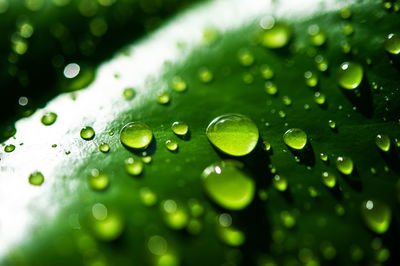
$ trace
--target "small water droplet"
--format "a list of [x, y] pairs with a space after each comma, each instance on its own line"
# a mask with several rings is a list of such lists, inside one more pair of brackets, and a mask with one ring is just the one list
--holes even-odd
[[157, 95], [157, 102], [160, 104], [165, 105], [169, 103], [170, 101], [170, 96], [168, 92], [162, 92]]
[[286, 191], [287, 187], [288, 187], [288, 183], [285, 177], [284, 177], [280, 175], [275, 175], [273, 179], [273, 184], [275, 188], [279, 191]]
[[241, 246], [245, 241], [245, 234], [241, 231], [235, 228], [231, 227], [226, 227], [218, 226], [217, 234], [220, 240], [225, 244], [229, 246], [236, 247]]
[[213, 74], [210, 69], [209, 69], [205, 67], [201, 67], [198, 73], [199, 80], [204, 83], [210, 83], [213, 79]]
[[249, 154], [256, 146], [259, 136], [258, 128], [250, 118], [240, 114], [226, 114], [216, 118], [212, 121], [211, 121], [206, 130], [206, 134], [210, 142], [221, 151], [234, 156], [241, 156]]
[[284, 227], [285, 226], [287, 228], [293, 228], [296, 224], [296, 220], [294, 214], [288, 211], [282, 211], [280, 214], [281, 221]]
[[47, 125], [45, 126], [51, 125], [55, 122], [57, 118], [57, 114], [56, 114], [52, 112], [47, 112], [49, 113], [45, 113], [41, 118], [41, 121], [43, 125]]
[[87, 140], [92, 140], [94, 138], [95, 134], [95, 133], [92, 127], [87, 126], [87, 127], [82, 128], [80, 132], [80, 135], [82, 139]]
[[124, 230], [125, 224], [123, 218], [117, 213], [113, 211], [107, 210], [107, 216], [103, 219], [99, 220], [94, 217], [93, 221], [92, 228], [93, 233], [97, 239], [102, 240], [100, 241], [110, 242], [120, 237]]
[[187, 89], [187, 85], [185, 81], [180, 77], [178, 76], [174, 76], [172, 80], [172, 87], [175, 91], [180, 92], [186, 91]]
[[15, 145], [11, 144], [7, 145], [6, 145], [4, 149], [5, 152], [9, 153], [15, 150], [16, 146], [15, 148]]
[[185, 209], [183, 205], [176, 201], [171, 199], [169, 199], [162, 202], [161, 203], [161, 212], [162, 210], [164, 220], [168, 227], [175, 230], [179, 230], [185, 228], [188, 223], [189, 219], [189, 216], [186, 209]]
[[265, 82], [265, 90], [269, 95], [273, 95], [277, 94], [278, 90], [277, 86], [275, 85], [276, 84], [270, 81], [266, 81], [268, 82]]
[[137, 176], [141, 174], [142, 174], [144, 166], [142, 161], [131, 157], [125, 160], [125, 169], [127, 173], [133, 176]]
[[148, 164], [152, 162], [152, 157], [150, 156], [144, 156], [140, 159], [142, 159], [142, 162]]
[[155, 255], [160, 256], [166, 253], [167, 251], [168, 246], [167, 242], [163, 237], [158, 235], [155, 235], [150, 237], [147, 243], [147, 246], [150, 252]]
[[312, 87], [312, 88], [317, 86], [318, 84], [318, 75], [311, 71], [306, 71], [304, 74], [305, 82], [307, 86]]
[[266, 151], [270, 151], [271, 149], [271, 144], [269, 142], [263, 141], [262, 144], [262, 149]]
[[388, 35], [385, 41], [384, 46], [385, 50], [390, 53], [393, 54], [397, 55], [400, 54], [400, 35], [391, 33], [391, 34]]
[[391, 209], [386, 203], [374, 200], [368, 200], [363, 202], [362, 207], [362, 216], [368, 228], [373, 231], [379, 234], [385, 233], [389, 227], [391, 222]]
[[302, 149], [306, 146], [307, 142], [307, 134], [302, 130], [297, 128], [293, 128], [286, 131], [283, 136], [284, 143], [289, 146], [289, 147], [297, 150], [301, 150]]
[[136, 93], [134, 89], [132, 88], [125, 88], [123, 92], [123, 96], [126, 100], [130, 100], [133, 99]]
[[331, 129], [335, 129], [336, 127], [336, 122], [332, 120], [330, 120], [329, 119], [328, 124]]
[[358, 87], [360, 84], [363, 78], [363, 72], [364, 72], [362, 67], [359, 63], [353, 62], [343, 62], [340, 66], [337, 73], [337, 81], [340, 87], [347, 89], [352, 90]]
[[172, 124], [171, 129], [176, 135], [183, 136], [187, 134], [189, 129], [189, 127], [187, 123], [181, 121], [177, 121]]
[[352, 13], [351, 9], [349, 7], [345, 7], [341, 9], [340, 12], [340, 17], [343, 19], [349, 19], [351, 17]]
[[289, 43], [292, 34], [290, 29], [289, 26], [283, 23], [278, 22], [273, 24], [273, 26], [267, 29], [264, 29], [261, 35], [261, 44], [265, 47], [273, 49], [276, 49], [281, 48], [285, 46]]
[[315, 92], [314, 97], [315, 104], [316, 103], [320, 105], [321, 105], [325, 104], [326, 100], [326, 98], [325, 94], [319, 92]]
[[108, 153], [110, 149], [110, 146], [106, 143], [103, 142], [99, 147], [99, 150], [104, 153]]
[[36, 172], [32, 173], [29, 177], [29, 182], [31, 185], [40, 186], [44, 181], [44, 177], [42, 173], [40, 172]]
[[329, 158], [328, 155], [324, 153], [320, 153], [320, 159], [325, 162], [327, 162]]
[[267, 65], [261, 65], [260, 70], [262, 76], [265, 80], [269, 80], [273, 78], [275, 74], [274, 70], [269, 66]]
[[308, 27], [309, 40], [311, 44], [318, 47], [323, 45], [326, 41], [327, 37], [325, 33], [325, 32], [322, 31], [318, 25], [314, 24]]
[[329, 172], [325, 171], [324, 173], [323, 171], [321, 178], [322, 176], [322, 182], [326, 187], [333, 188], [336, 184], [336, 179], [335, 175]]
[[376, 137], [375, 142], [378, 148], [385, 152], [389, 151], [390, 149], [390, 144], [391, 144], [389, 136], [381, 134], [378, 134]]
[[282, 99], [283, 104], [287, 106], [290, 106], [292, 104], [292, 100], [287, 96], [283, 96]]
[[158, 199], [156, 194], [149, 188], [145, 187], [144, 187], [139, 190], [140, 199], [143, 204], [148, 207], [153, 206], [157, 203]]
[[345, 35], [349, 36], [353, 34], [354, 32], [354, 27], [352, 23], [347, 22], [343, 24], [342, 25], [342, 29]]
[[328, 63], [327, 59], [321, 55], [317, 55], [314, 60], [315, 60], [316, 65], [318, 70], [322, 72], [323, 72], [327, 71], [329, 66]]
[[247, 49], [241, 49], [238, 54], [239, 61], [242, 66], [251, 66], [254, 62], [254, 57], [252, 53]]
[[179, 146], [177, 142], [173, 140], [170, 140], [170, 139], [166, 141], [165, 144], [166, 148], [170, 151], [177, 151], [177, 150]]
[[109, 185], [109, 181], [108, 177], [105, 173], [101, 172], [97, 169], [93, 169], [92, 168], [91, 173], [88, 178], [88, 183], [90, 187], [94, 190], [98, 190], [99, 191], [107, 189]]
[[253, 200], [255, 189], [254, 181], [243, 171], [243, 164], [240, 162], [232, 160], [225, 160], [211, 165], [205, 168], [201, 176], [204, 188], [209, 197], [216, 203], [222, 207], [229, 210], [241, 210], [248, 206]]
[[336, 166], [337, 170], [343, 174], [348, 175], [350, 175], [353, 171], [354, 165], [353, 161], [350, 157], [342, 156], [338, 156], [336, 162]]
[[120, 133], [120, 139], [121, 143], [130, 148], [137, 149], [143, 149], [145, 148], [151, 143], [153, 136], [152, 130], [145, 123], [139, 122], [132, 122], [127, 124], [122, 128], [122, 129]]

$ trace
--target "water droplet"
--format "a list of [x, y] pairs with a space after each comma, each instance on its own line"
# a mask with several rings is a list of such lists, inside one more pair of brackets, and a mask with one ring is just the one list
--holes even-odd
[[280, 217], [283, 225], [287, 228], [292, 228], [296, 225], [296, 221], [295, 217], [292, 212], [287, 211], [283, 211], [280, 213]]
[[136, 94], [134, 89], [132, 88], [125, 88], [123, 92], [123, 96], [126, 100], [130, 100], [134, 98], [135, 94]]
[[318, 70], [322, 72], [323, 72], [327, 71], [329, 66], [328, 63], [327, 59], [321, 55], [317, 55], [314, 60], [315, 60], [316, 65]]
[[262, 149], [266, 151], [270, 151], [271, 149], [271, 144], [269, 142], [263, 141], [262, 144]]
[[279, 191], [286, 191], [287, 187], [288, 187], [288, 183], [285, 177], [284, 177], [280, 175], [275, 175], [273, 180], [273, 184], [275, 188]]
[[204, 213], [204, 209], [203, 205], [201, 205], [197, 199], [191, 198], [193, 199], [189, 199], [188, 203], [189, 209], [190, 207], [190, 212], [193, 217], [197, 218], [203, 215]]
[[49, 113], [45, 113], [41, 118], [41, 120], [42, 124], [47, 125], [45, 126], [51, 125], [55, 122], [57, 118], [57, 114], [56, 114], [52, 112], [47, 112]]
[[389, 151], [391, 142], [389, 136], [380, 134], [379, 133], [376, 137], [375, 142], [378, 148], [385, 152]]
[[336, 178], [334, 174], [325, 171], [324, 173], [323, 171], [321, 178], [322, 176], [322, 182], [326, 187], [333, 188], [336, 184]]
[[162, 237], [158, 235], [155, 235], [150, 237], [147, 243], [148, 248], [151, 253], [155, 255], [160, 256], [166, 253], [167, 251], [168, 245], [166, 240]]
[[168, 92], [162, 92], [157, 95], [157, 102], [160, 104], [165, 105], [169, 103], [170, 101], [170, 96]]
[[94, 130], [92, 129], [94, 128], [87, 126], [89, 127], [85, 127], [81, 129], [80, 134], [81, 138], [85, 140], [90, 140], [94, 138], [95, 134]]
[[292, 104], [292, 100], [287, 96], [283, 96], [282, 99], [283, 104], [287, 106], [290, 106]]
[[278, 111], [278, 114], [280, 118], [285, 118], [286, 117], [286, 113], [282, 110]]
[[326, 98], [325, 94], [319, 92], [315, 92], [314, 97], [315, 104], [316, 103], [320, 105], [321, 105], [325, 104], [326, 100]]
[[165, 143], [166, 148], [170, 151], [177, 151], [177, 150], [179, 146], [177, 142], [173, 140], [167, 140]]
[[346, 22], [348, 23], [344, 23], [342, 26], [343, 31], [345, 35], [349, 36], [353, 34], [354, 32], [354, 27], [352, 23]]
[[178, 266], [181, 264], [179, 259], [176, 255], [167, 253], [167, 254], [162, 255], [158, 257], [157, 263], [154, 265], [159, 266]]
[[94, 190], [98, 190], [99, 191], [107, 189], [107, 188], [109, 185], [109, 181], [108, 177], [105, 173], [101, 172], [97, 169], [93, 169], [92, 168], [91, 173], [88, 178], [88, 183], [90, 187]]
[[229, 246], [236, 247], [241, 246], [245, 241], [245, 234], [241, 231], [235, 228], [231, 227], [226, 227], [218, 226], [217, 234], [220, 240], [225, 244]]
[[379, 234], [385, 233], [389, 227], [391, 222], [391, 209], [386, 203], [374, 200], [368, 200], [363, 202], [362, 207], [362, 216], [368, 228], [373, 231]]
[[92, 230], [95, 237], [102, 241], [109, 242], [114, 240], [118, 238], [123, 233], [124, 229], [124, 221], [121, 216], [117, 213], [109, 210], [107, 210], [107, 216], [105, 217], [101, 217], [104, 219], [99, 220], [94, 217], [92, 226]]
[[142, 162], [148, 164], [152, 162], [152, 157], [150, 156], [144, 156], [140, 159], [142, 159]]
[[144, 166], [142, 161], [140, 160], [135, 159], [131, 157], [125, 160], [125, 169], [127, 173], [131, 175], [136, 176], [140, 175], [143, 171]]
[[211, 70], [205, 67], [201, 67], [198, 73], [199, 80], [204, 83], [208, 83], [212, 81], [213, 79], [213, 73], [210, 71]]
[[189, 125], [184, 122], [181, 121], [177, 121], [172, 124], [171, 129], [176, 135], [183, 136], [187, 134], [189, 129]]
[[397, 55], [400, 54], [400, 35], [391, 33], [391, 34], [388, 35], [386, 41], [385, 39], [384, 47], [387, 52]]
[[307, 142], [307, 134], [302, 130], [297, 128], [293, 128], [286, 131], [283, 136], [284, 143], [289, 146], [289, 147], [297, 150], [301, 150], [302, 149], [306, 146]]
[[183, 92], [183, 91], [187, 90], [187, 85], [185, 81], [180, 77], [178, 76], [174, 76], [172, 80], [172, 87], [175, 91], [179, 92]]
[[198, 235], [201, 231], [203, 227], [202, 222], [200, 220], [196, 219], [190, 219], [190, 220], [187, 226], [186, 230], [187, 230], [189, 234], [196, 235]]
[[327, 162], [329, 158], [328, 155], [324, 153], [320, 153], [320, 159], [325, 162]]
[[145, 123], [139, 122], [132, 122], [127, 124], [122, 128], [122, 129], [120, 133], [120, 139], [121, 143], [130, 148], [139, 149], [143, 149], [145, 148], [151, 143], [153, 136], [152, 130]]
[[232, 160], [225, 160], [208, 166], [203, 172], [201, 176], [205, 191], [212, 200], [225, 209], [234, 210], [239, 210], [243, 209], [249, 205], [253, 199], [255, 190], [255, 186], [254, 181], [242, 170], [244, 165], [240, 162]]
[[74, 63], [71, 63], [66, 66], [65, 65], [64, 72], [64, 76], [69, 79], [75, 78], [79, 73], [80, 71], [80, 66], [78, 64]]
[[275, 73], [274, 72], [274, 71], [270, 66], [266, 65], [261, 65], [260, 70], [261, 74], [264, 79], [269, 80], [273, 78]]
[[318, 84], [318, 76], [314, 73], [310, 71], [306, 71], [304, 74], [305, 82], [307, 86], [312, 87], [316, 87]]
[[318, 47], [323, 45], [326, 41], [327, 37], [325, 33], [320, 29], [318, 25], [314, 24], [308, 27], [309, 40], [311, 44]]
[[140, 199], [143, 204], [148, 207], [153, 206], [157, 203], [158, 199], [156, 194], [150, 189], [146, 187], [144, 187], [139, 190]]
[[15, 150], [15, 145], [11, 144], [7, 145], [6, 145], [4, 149], [5, 152], [9, 153]]
[[269, 95], [273, 95], [277, 94], [278, 90], [277, 86], [272, 82], [268, 81], [266, 82], [265, 83], [265, 90]]
[[245, 49], [241, 49], [238, 54], [239, 61], [242, 66], [251, 66], [254, 62], [254, 57], [252, 53], [249, 50]]
[[41, 185], [44, 181], [44, 177], [42, 173], [40, 172], [36, 172], [32, 173], [29, 177], [29, 183], [33, 185], [37, 186]]
[[340, 87], [347, 89], [352, 90], [358, 87], [360, 84], [363, 78], [363, 70], [362, 66], [358, 63], [354, 62], [343, 62], [340, 66], [337, 73], [337, 81]]
[[351, 9], [349, 7], [345, 7], [341, 9], [340, 12], [340, 17], [343, 19], [347, 19], [351, 17], [352, 13]]
[[257, 127], [252, 120], [245, 116], [240, 114], [225, 114], [214, 119], [208, 126], [206, 130], [206, 134], [210, 142], [221, 151], [234, 156], [241, 156], [249, 154], [256, 146], [259, 136], [258, 128]]
[[336, 127], [336, 122], [332, 120], [330, 120], [329, 119], [328, 124], [331, 129], [335, 129]]
[[273, 26], [267, 29], [263, 30], [262, 34], [261, 35], [261, 44], [265, 47], [273, 49], [281, 48], [287, 45], [289, 42], [292, 34], [290, 29], [289, 26], [283, 23], [278, 22], [273, 24]]
[[161, 208], [163, 215], [165, 223], [166, 221], [167, 226], [171, 228], [171, 229], [178, 230], [185, 228], [188, 223], [189, 219], [189, 217], [186, 209], [180, 203], [175, 201], [171, 199], [170, 199], [163, 201], [161, 204]]
[[340, 156], [338, 156], [336, 162], [336, 166], [337, 170], [343, 174], [348, 175], [350, 175], [353, 171], [354, 166], [353, 161], [350, 157]]
[[106, 143], [103, 142], [99, 147], [99, 150], [104, 153], [108, 153], [110, 149], [110, 146]]

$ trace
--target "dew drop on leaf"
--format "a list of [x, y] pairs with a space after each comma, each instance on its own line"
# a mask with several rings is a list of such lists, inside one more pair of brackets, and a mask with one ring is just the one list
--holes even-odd
[[243, 156], [249, 154], [256, 146], [259, 136], [259, 132], [257, 127], [251, 119], [241, 114], [226, 114], [221, 116], [220, 116], [211, 121], [206, 130], [206, 134], [210, 142], [218, 149], [227, 154], [235, 156]]
[[189, 127], [187, 123], [180, 121], [176, 121], [172, 124], [171, 129], [176, 135], [183, 136], [187, 134], [189, 129]]
[[334, 174], [326, 171], [322, 173], [321, 178], [322, 182], [325, 186], [329, 188], [333, 188], [336, 184], [336, 178]]
[[385, 41], [384, 46], [385, 50], [389, 53], [397, 55], [400, 54], [400, 35], [391, 33], [391, 34], [388, 35]]
[[53, 112], [47, 112], [49, 113], [45, 113], [41, 118], [41, 121], [43, 125], [47, 125], [45, 126], [51, 125], [55, 122], [57, 118], [57, 114], [56, 114]]
[[368, 200], [363, 202], [361, 212], [365, 223], [369, 229], [379, 234], [385, 233], [389, 227], [391, 222], [391, 209], [386, 203], [375, 200]]
[[88, 178], [88, 183], [90, 187], [94, 190], [98, 190], [99, 191], [107, 189], [109, 185], [109, 179], [107, 175], [105, 173], [101, 172], [97, 169], [92, 169], [90, 174]]
[[263, 30], [261, 34], [261, 43], [263, 47], [274, 49], [281, 48], [285, 46], [289, 43], [292, 34], [291, 30], [288, 25], [284, 24], [286, 23], [277, 22], [272, 25], [272, 27]]
[[304, 148], [306, 146], [307, 142], [307, 134], [302, 130], [297, 128], [293, 128], [286, 131], [283, 136], [284, 143], [291, 148], [298, 150], [300, 150]]
[[170, 140], [170, 139], [166, 141], [165, 144], [166, 148], [170, 151], [177, 151], [177, 150], [179, 146], [177, 142], [173, 140]]
[[387, 135], [379, 134], [376, 137], [375, 142], [378, 148], [385, 152], [389, 151], [390, 147], [391, 144], [390, 139]]
[[354, 166], [353, 160], [349, 157], [343, 156], [338, 156], [336, 162], [336, 167], [339, 172], [343, 174], [348, 175], [352, 174]]
[[144, 166], [142, 161], [131, 157], [125, 160], [125, 169], [127, 173], [133, 176], [137, 176], [141, 174], [142, 174]]
[[85, 127], [81, 129], [80, 134], [81, 138], [85, 140], [90, 140], [94, 138], [95, 134], [94, 130], [92, 129], [94, 128], [87, 126], [89, 127]]
[[340, 87], [347, 89], [352, 90], [358, 87], [363, 79], [364, 72], [362, 67], [359, 63], [353, 62], [343, 62], [340, 66], [337, 72], [337, 81]]
[[275, 175], [273, 179], [273, 184], [275, 188], [279, 191], [286, 191], [287, 187], [288, 187], [288, 183], [285, 177], [284, 177], [280, 175]]
[[99, 150], [104, 153], [108, 153], [110, 149], [110, 146], [106, 143], [103, 142], [99, 147]]
[[32, 173], [29, 177], [29, 183], [32, 185], [38, 186], [42, 184], [44, 181], [44, 177], [42, 173], [40, 172], [36, 172]]
[[140, 122], [132, 122], [127, 124], [122, 128], [122, 129], [120, 133], [120, 139], [121, 143], [130, 148], [137, 149], [142, 149], [146, 148], [151, 142], [153, 137], [152, 129], [144, 123]]
[[6, 145], [4, 149], [5, 152], [9, 153], [15, 150], [16, 146], [15, 148], [15, 145], [11, 144], [7, 145]]
[[255, 191], [255, 183], [243, 170], [243, 164], [240, 162], [232, 160], [225, 160], [213, 164], [205, 168], [201, 176], [204, 189], [208, 196], [216, 203], [222, 207], [229, 210], [240, 210], [245, 208], [252, 202]]

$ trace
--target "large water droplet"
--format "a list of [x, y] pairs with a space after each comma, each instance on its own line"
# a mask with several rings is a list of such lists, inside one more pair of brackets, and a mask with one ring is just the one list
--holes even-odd
[[213, 201], [225, 209], [234, 210], [238, 210], [243, 209], [249, 205], [253, 199], [255, 190], [255, 186], [254, 181], [242, 170], [244, 165], [240, 162], [232, 160], [225, 160], [213, 164], [205, 168], [201, 176], [205, 191]]
[[297, 128], [293, 128], [286, 131], [283, 136], [283, 141], [284, 139], [285, 144], [294, 149], [299, 150], [303, 149], [306, 146], [307, 142], [307, 134], [302, 130]]
[[215, 118], [208, 126], [206, 130], [206, 134], [210, 142], [218, 149], [230, 155], [237, 156], [241, 156], [249, 154], [256, 146], [259, 136], [258, 128], [257, 127], [252, 120], [245, 116], [240, 114], [227, 114]]
[[353, 90], [359, 86], [363, 78], [363, 70], [362, 66], [358, 63], [354, 62], [343, 62], [338, 69], [337, 78], [338, 85], [345, 89]]
[[400, 35], [391, 33], [391, 34], [388, 35], [386, 41], [385, 39], [384, 47], [386, 51], [392, 54], [396, 54], [396, 55], [400, 54]]
[[336, 167], [338, 171], [342, 173], [342, 174], [349, 175], [353, 172], [354, 165], [352, 160], [350, 157], [340, 156], [339, 156], [336, 161]]
[[32, 173], [29, 177], [29, 183], [33, 185], [37, 186], [41, 185], [44, 181], [44, 177], [42, 173], [40, 172], [36, 172]]
[[136, 149], [142, 149], [147, 147], [150, 143], [153, 137], [153, 134], [151, 129], [145, 123], [139, 122], [133, 122], [126, 124], [122, 129], [120, 135], [120, 139], [121, 143], [128, 147]]
[[45, 113], [41, 118], [42, 125], [43, 124], [47, 126], [52, 124], [56, 121], [57, 117], [57, 114], [56, 114], [52, 112], [47, 112], [49, 113]]
[[378, 134], [375, 141], [378, 148], [385, 152], [389, 151], [390, 147], [390, 138], [386, 135]]
[[85, 127], [81, 129], [80, 134], [81, 138], [85, 140], [90, 140], [94, 138], [95, 134], [95, 133], [92, 127]]
[[362, 203], [362, 216], [368, 228], [373, 231], [377, 233], [381, 234], [386, 232], [390, 225], [391, 219], [391, 209], [386, 203], [374, 200], [368, 200]]

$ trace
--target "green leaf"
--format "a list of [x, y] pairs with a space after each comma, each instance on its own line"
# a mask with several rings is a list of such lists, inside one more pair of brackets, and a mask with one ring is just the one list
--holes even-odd
[[[386, 52], [383, 43], [389, 33], [395, 33], [400, 24], [394, 5], [390, 11], [374, 0], [350, 3], [331, 1], [286, 1], [270, 4], [255, 0], [245, 1], [211, 1], [182, 14], [159, 30], [129, 47], [129, 53], [120, 53], [97, 69], [94, 81], [87, 89], [70, 94], [63, 94], [50, 101], [45, 108], [16, 123], [17, 134], [4, 144], [15, 144], [15, 151], [1, 153], [0, 218], [1, 255], [5, 265], [73, 265], [77, 264], [124, 265], [128, 264], [151, 265], [204, 265], [239, 264], [243, 265], [298, 264], [396, 264], [399, 260], [396, 250], [399, 226], [397, 181], [399, 176], [398, 152], [399, 124], [399, 58]], [[219, 206], [205, 193], [201, 178], [204, 168], [227, 158], [242, 162], [244, 168], [230, 169], [231, 176], [247, 184], [250, 177], [257, 186], [254, 200], [244, 209], [232, 211]], [[249, 155], [238, 157], [226, 155], [210, 143], [204, 131], [215, 117], [236, 112], [249, 117], [257, 126], [260, 135], [258, 145]], [[118, 133], [128, 122], [143, 122], [153, 130], [153, 140], [145, 151], [132, 150], [122, 145]], [[361, 84], [354, 90], [341, 89], [337, 81], [339, 65], [348, 61], [359, 63], [364, 72]], [[271, 25], [271, 14], [275, 15], [275, 25], [291, 31], [290, 43], [279, 49], [267, 49], [265, 35]], [[306, 148], [295, 150], [285, 145], [283, 134], [290, 128], [299, 128], [307, 134]], [[341, 174], [336, 168], [336, 157], [351, 157], [355, 167], [350, 175]], [[171, 126], [176, 120], [189, 124], [189, 134], [182, 138], [173, 133]], [[388, 135], [392, 141], [389, 152], [381, 151], [375, 143], [377, 134]], [[41, 115], [46, 112], [57, 113], [57, 120], [50, 126], [41, 125]], [[39, 187], [29, 184], [29, 176], [39, 171], [45, 178]], [[306, 85], [305, 74], [308, 70], [318, 77], [318, 85], [312, 88]], [[80, 134], [83, 127], [92, 127], [96, 135], [89, 140], [81, 139]], [[133, 172], [140, 175], [129, 175], [126, 169], [126, 159], [129, 164], [144, 168]], [[164, 147], [167, 140], [178, 142], [179, 148], [173, 152]], [[325, 34], [326, 40], [320, 47], [311, 45], [309, 33], [318, 32], [318, 27], [324, 34], [310, 38], [312, 43], [320, 45]], [[132, 87], [136, 95], [131, 99], [124, 99], [124, 91]], [[170, 97], [168, 104], [160, 104], [160, 92]], [[110, 146], [109, 152], [101, 152], [98, 147], [104, 142]], [[322, 65], [315, 64], [327, 60], [329, 68], [321, 73]], [[143, 156], [151, 156], [151, 163], [139, 163]], [[321, 152], [329, 157], [327, 161], [319, 159]], [[275, 72], [271, 79], [266, 64]], [[275, 95], [267, 94], [273, 90], [275, 84], [277, 91]], [[332, 174], [337, 178], [332, 189]], [[349, 9], [352, 16], [343, 19]], [[273, 39], [275, 45], [283, 39]], [[295, 148], [304, 146], [296, 142]]]

